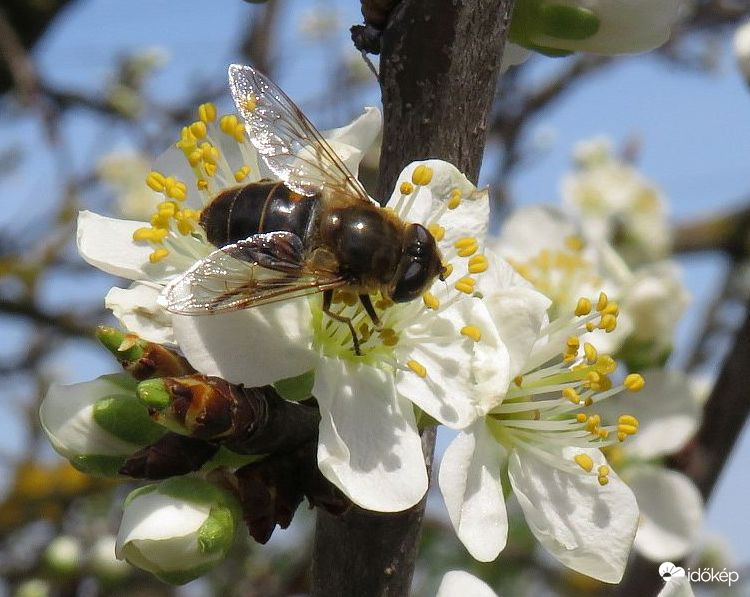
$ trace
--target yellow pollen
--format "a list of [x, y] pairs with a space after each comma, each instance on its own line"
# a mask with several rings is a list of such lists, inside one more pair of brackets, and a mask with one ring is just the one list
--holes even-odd
[[595, 364], [595, 370], [601, 374], [606, 375], [614, 372], [617, 367], [617, 362], [609, 355], [605, 354], [599, 356]]
[[201, 178], [200, 178], [198, 179], [197, 180], [196, 185], [199, 190], [206, 190], [208, 187], [208, 183], [205, 179]]
[[589, 455], [585, 454], [579, 454], [574, 457], [574, 461], [584, 470], [587, 472], [592, 472], [594, 464], [592, 459]]
[[607, 465], [601, 465], [597, 468], [597, 472], [599, 476], [603, 476], [605, 477], [609, 475], [610, 471], [610, 467]]
[[459, 189], [453, 189], [450, 194], [447, 205], [448, 209], [452, 210], [458, 208], [461, 202], [461, 193]]
[[580, 342], [579, 337], [575, 336], [571, 336], [567, 338], [566, 342], [566, 346], [572, 349], [578, 349], [580, 345]]
[[472, 237], [464, 237], [457, 240], [454, 244], [454, 246], [457, 250], [458, 255], [462, 257], [468, 257], [472, 255], [477, 251], [479, 247], [478, 243], [476, 239]]
[[219, 156], [219, 152], [217, 148], [210, 143], [204, 141], [199, 147], [202, 153], [201, 156], [204, 161], [210, 164], [217, 164]]
[[595, 347], [587, 341], [584, 345], [584, 352], [587, 360], [589, 364], [594, 364], [597, 360], [598, 353]]
[[436, 223], [433, 223], [428, 226], [428, 230], [432, 235], [436, 241], [440, 241], [444, 238], [445, 230], [443, 227]]
[[610, 301], [605, 308], [602, 313], [605, 314], [609, 314], [615, 316], [619, 315], [619, 307], [618, 302]]
[[521, 387], [523, 382], [523, 376], [519, 375], [520, 376], [516, 376], [513, 380], [513, 382], [517, 387]]
[[244, 140], [245, 130], [244, 123], [238, 122], [235, 127], [233, 135], [232, 135], [237, 143], [242, 143]]
[[621, 431], [618, 431], [617, 436], [619, 442], [624, 442], [627, 437], [627, 434]]
[[428, 184], [431, 182], [433, 174], [433, 170], [429, 167], [423, 164], [421, 164], [415, 168], [412, 174], [412, 181], [414, 185], [423, 186]]
[[569, 387], [562, 390], [562, 396], [572, 403], [575, 404], [579, 404], [580, 400], [580, 395], [576, 392], [574, 388]]
[[180, 139], [176, 144], [177, 147], [181, 149], [186, 153], [190, 151], [194, 148], [196, 144], [196, 140], [189, 128], [186, 126], [181, 128]]
[[598, 479], [598, 481], [601, 486], [606, 486], [609, 482], [609, 480], [607, 476], [599, 476]]
[[165, 194], [169, 197], [181, 201], [185, 200], [187, 193], [187, 187], [184, 183], [172, 177], [168, 177], [165, 181]]
[[444, 272], [444, 279], [446, 279], [450, 277], [453, 272], [453, 265], [449, 263], [447, 264], [443, 264]]
[[240, 182], [246, 178], [249, 174], [251, 169], [249, 165], [244, 165], [236, 171], [235, 170], [234, 177], [236, 182]]
[[169, 251], [165, 248], [159, 248], [152, 252], [149, 256], [149, 261], [152, 263], [156, 263], [162, 260], [169, 255]]
[[227, 114], [220, 117], [219, 124], [220, 130], [226, 134], [232, 136], [234, 136], [236, 126], [238, 123], [238, 119], [236, 115], [232, 114]]
[[242, 103], [242, 107], [246, 110], [252, 112], [257, 106], [258, 101], [256, 97], [252, 95], [248, 95]]
[[593, 403], [593, 399], [590, 397], [589, 397], [584, 400], [584, 406], [588, 407], [592, 405]]
[[602, 377], [595, 371], [590, 371], [586, 376], [586, 384], [588, 385], [593, 389], [598, 389], [598, 385]]
[[[382, 341], [385, 346], [394, 346], [399, 342], [399, 337], [397, 333], [391, 328], [385, 328], [379, 332]], [[425, 372], [426, 375], [426, 369]]]
[[164, 188], [165, 176], [161, 173], [157, 171], [151, 171], [147, 176], [145, 181], [148, 186], [153, 190], [157, 192], [163, 192]]
[[631, 426], [637, 428], [639, 427], [639, 422], [637, 418], [631, 415], [621, 415], [618, 419], [618, 424], [622, 424]]
[[427, 370], [422, 364], [417, 361], [412, 359], [406, 363], [407, 367], [421, 378], [425, 378], [427, 375]]
[[428, 291], [428, 292], [423, 293], [422, 297], [424, 302], [425, 306], [431, 309], [436, 310], [439, 308], [440, 304], [439, 300], [433, 294]]
[[489, 264], [487, 258], [483, 255], [475, 255], [470, 258], [468, 264], [468, 269], [469, 273], [477, 274], [484, 272], [488, 269]]
[[167, 230], [169, 227], [169, 220], [171, 215], [162, 212], [158, 212], [153, 215], [150, 221], [151, 225], [156, 228]]
[[411, 182], [407, 181], [403, 181], [405, 182], [402, 182], [399, 189], [401, 194], [406, 195], [407, 195], [411, 194], [414, 190], [414, 186]]
[[470, 338], [475, 342], [479, 342], [481, 338], [481, 331], [479, 327], [472, 325], [461, 327], [460, 334]]
[[599, 296], [596, 308], [597, 311], [602, 312], [607, 306], [608, 302], [608, 298], [606, 294], [602, 291]]
[[612, 382], [610, 378], [606, 375], [602, 375], [599, 382], [598, 387], [598, 391], [606, 391], [612, 388]]
[[586, 323], [585, 327], [588, 332], [592, 332], [595, 328], [595, 326], [594, 322], [590, 321]]
[[187, 160], [191, 167], [195, 167], [199, 164], [202, 159], [202, 153], [200, 149], [195, 148], [186, 156]]
[[214, 176], [217, 170], [217, 165], [215, 164], [209, 163], [207, 162], [202, 165], [207, 176], [211, 177]]
[[454, 287], [459, 291], [466, 294], [473, 294], [476, 282], [473, 278], [467, 277], [463, 277], [455, 283]]
[[206, 136], [207, 132], [207, 127], [205, 122], [201, 121], [197, 121], [189, 126], [190, 133], [197, 139], [201, 139]]
[[626, 376], [623, 383], [626, 389], [632, 392], [637, 392], [643, 389], [645, 385], [645, 379], [641, 375], [636, 373], [633, 373]]
[[577, 252], [583, 249], [584, 245], [584, 241], [580, 237], [576, 236], [567, 236], [564, 241], [566, 247], [571, 250]]
[[608, 333], [613, 331], [617, 325], [617, 318], [611, 314], [607, 314], [602, 316], [598, 327]]
[[143, 227], [134, 231], [133, 236], [133, 241], [148, 241], [156, 243], [161, 243], [168, 234], [168, 230], [164, 229], [160, 229]]
[[585, 423], [587, 419], [588, 418], [586, 414], [582, 413], [577, 413], [576, 418], [577, 422], [581, 423]]
[[217, 113], [215, 105], [210, 102], [201, 104], [198, 108], [198, 112], [199, 118], [202, 122], [207, 123], [214, 121], [216, 117]]
[[598, 415], [590, 415], [587, 419], [585, 426], [586, 430], [592, 433], [596, 433], [601, 423], [601, 417]]
[[609, 430], [605, 429], [600, 429], [597, 431], [597, 435], [602, 439], [607, 439], [609, 435]]

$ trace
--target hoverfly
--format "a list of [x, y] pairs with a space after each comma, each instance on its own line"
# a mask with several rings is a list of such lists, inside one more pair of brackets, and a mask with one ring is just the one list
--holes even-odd
[[229, 69], [230, 87], [235, 104], [245, 123], [250, 139], [267, 166], [280, 180], [267, 179], [223, 190], [203, 209], [199, 223], [216, 249], [167, 286], [162, 299], [167, 310], [175, 314], [196, 315], [228, 312], [315, 293], [323, 292], [323, 313], [349, 326], [355, 353], [360, 354], [360, 342], [350, 319], [331, 311], [334, 290], [343, 289], [357, 294], [366, 312], [377, 328], [381, 323], [368, 295], [377, 292], [397, 303], [419, 298], [436, 277], [444, 278], [445, 270], [434, 238], [423, 225], [406, 222], [376, 204], [309, 120], [281, 89], [250, 66], [232, 65]]

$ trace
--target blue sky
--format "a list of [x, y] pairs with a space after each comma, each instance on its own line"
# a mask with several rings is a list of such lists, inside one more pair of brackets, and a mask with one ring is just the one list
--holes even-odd
[[[575, 142], [600, 134], [610, 135], [616, 143], [637, 134], [643, 143], [639, 168], [664, 189], [676, 221], [731, 207], [750, 191], [750, 92], [736, 71], [725, 39], [718, 71], [709, 76], [679, 70], [653, 57], [632, 57], [586, 80], [536, 120], [531, 129], [553, 134], [554, 143], [530, 166], [518, 172], [510, 184], [518, 203], [557, 202], [559, 181], [570, 165], [570, 149]], [[248, 19], [252, 7], [238, 0], [215, 0], [211, 3], [170, 2], [166, 0], [95, 0], [79, 3], [60, 20], [35, 55], [44, 76], [62, 87], [79, 87], [94, 91], [101, 89], [117, 56], [145, 46], [165, 47], [172, 59], [154, 79], [148, 91], [162, 102], [178, 101], [202, 79], [220, 80], [228, 63], [237, 59], [233, 51], [242, 24]], [[327, 53], [301, 40], [297, 32], [300, 13], [314, 6], [338, 6], [342, 28], [336, 42], [341, 52], [348, 50], [346, 28], [359, 20], [359, 2], [291, 0], [286, 5], [280, 30], [280, 74], [277, 81], [304, 107], [305, 100], [320, 96], [330, 60]], [[0, 116], [0, 149], [17, 143], [34, 155], [17, 174], [4, 181], [5, 216], [0, 216], [0, 225], [12, 220], [32, 222], [38, 212], [34, 206], [55, 198], [55, 165], [43, 149], [39, 123], [31, 118], [13, 122], [10, 115]], [[745, 472], [750, 454], [750, 435], [745, 433], [709, 507], [707, 531], [726, 535], [739, 561], [750, 560], [750, 520], [744, 514], [750, 483]], [[91, 117], [79, 113], [67, 121], [65, 129], [76, 141], [66, 166], [82, 173], [99, 147], [123, 147], [127, 142], [125, 131], [114, 129], [102, 138]], [[688, 342], [720, 276], [720, 259], [701, 257], [683, 261], [686, 281], [694, 297], [690, 313], [680, 331], [680, 341]], [[65, 370], [69, 381], [83, 380], [112, 369], [113, 364], [106, 354], [75, 342], [68, 356], [55, 364]], [[75, 300], [76, 293], [102, 297], [109, 283], [105, 279], [81, 289], [72, 279], [48, 280], [44, 296], [60, 306]], [[352, 114], [349, 106], [343, 111], [331, 105], [322, 115], [310, 110], [310, 115], [323, 128], [344, 123]], [[1, 321], [6, 346], [23, 337], [25, 324]], [[13, 428], [8, 434], [8, 444], [22, 445], [23, 433]], [[371, 104], [379, 102], [373, 86], [366, 94]], [[548, 65], [539, 60], [541, 73]]]

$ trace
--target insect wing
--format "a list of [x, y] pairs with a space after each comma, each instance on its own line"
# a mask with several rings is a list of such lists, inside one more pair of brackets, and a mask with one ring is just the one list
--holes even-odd
[[265, 76], [251, 67], [242, 65], [231, 65], [229, 69], [230, 88], [237, 108], [244, 119], [251, 134], [251, 141], [263, 158], [268, 167], [294, 191], [309, 196], [328, 188], [355, 199], [370, 202], [369, 197], [359, 181], [352, 175], [332, 148], [302, 112], [282, 90]]
[[300, 238], [289, 232], [272, 232], [256, 235], [217, 250], [195, 264], [180, 277], [171, 282], [162, 293], [161, 302], [169, 312], [185, 315], [199, 315], [234, 311], [249, 307], [306, 295], [343, 286], [346, 280], [336, 272], [310, 268], [304, 261], [304, 249]]

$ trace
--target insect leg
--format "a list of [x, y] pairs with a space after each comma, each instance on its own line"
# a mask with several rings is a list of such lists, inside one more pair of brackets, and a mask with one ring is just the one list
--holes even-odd
[[323, 293], [323, 312], [333, 319], [348, 325], [352, 337], [355, 353], [357, 356], [361, 356], [359, 340], [350, 318], [345, 317], [341, 315], [332, 312], [331, 307], [333, 294], [333, 290], [325, 290]]
[[372, 321], [376, 328], [380, 329], [381, 323], [377, 314], [372, 304], [369, 294], [360, 294], [359, 298], [365, 310]]

